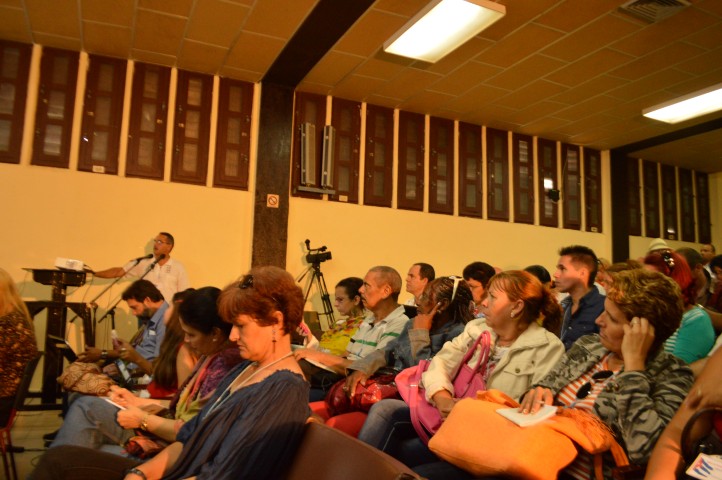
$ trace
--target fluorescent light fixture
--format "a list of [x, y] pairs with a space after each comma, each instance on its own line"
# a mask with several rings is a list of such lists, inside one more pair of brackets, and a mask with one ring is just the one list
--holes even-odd
[[722, 83], [707, 88], [649, 108], [643, 110], [643, 115], [650, 118], [672, 124], [680, 122], [720, 110], [722, 110]]
[[433, 63], [437, 61], [494, 23], [506, 14], [506, 6], [487, 0], [432, 0], [428, 5], [413, 17], [383, 45], [384, 51], [393, 54]]

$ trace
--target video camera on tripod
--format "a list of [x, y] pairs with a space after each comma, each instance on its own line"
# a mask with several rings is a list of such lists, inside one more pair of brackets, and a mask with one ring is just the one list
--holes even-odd
[[310, 240], [306, 238], [305, 243], [308, 252], [305, 258], [308, 264], [319, 264], [325, 261], [332, 259], [332, 255], [330, 251], [328, 251], [327, 246], [322, 246], [319, 248], [314, 249], [310, 248]]
[[322, 301], [323, 311], [320, 315], [326, 317], [329, 326], [334, 324], [334, 319], [333, 308], [323, 274], [320, 269], [320, 264], [332, 258], [332, 255], [325, 245], [318, 248], [310, 248], [310, 239], [305, 239], [305, 244], [307, 252], [305, 259], [309, 265], [296, 279], [297, 282], [301, 283], [308, 273], [311, 272], [311, 276], [304, 294], [304, 303], [307, 302], [312, 286], [316, 285]]

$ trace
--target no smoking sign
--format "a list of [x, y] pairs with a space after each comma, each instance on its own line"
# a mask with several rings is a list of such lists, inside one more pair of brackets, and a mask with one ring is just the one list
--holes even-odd
[[279, 206], [279, 195], [275, 194], [267, 194], [267, 207], [272, 208], [278, 208]]

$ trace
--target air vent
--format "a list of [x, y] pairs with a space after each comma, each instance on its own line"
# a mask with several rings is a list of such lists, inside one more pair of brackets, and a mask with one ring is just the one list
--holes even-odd
[[677, 13], [691, 4], [688, 0], [632, 0], [620, 6], [620, 10], [633, 16], [641, 19], [650, 23], [656, 23]]

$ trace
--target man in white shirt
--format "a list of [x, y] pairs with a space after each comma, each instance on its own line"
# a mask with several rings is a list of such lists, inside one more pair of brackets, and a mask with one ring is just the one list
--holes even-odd
[[145, 278], [158, 288], [166, 301], [170, 302], [176, 292], [186, 290], [190, 285], [186, 271], [183, 265], [175, 259], [171, 259], [171, 252], [174, 246], [174, 238], [169, 232], [161, 232], [154, 238], [152, 257], [139, 260], [134, 260], [122, 267], [116, 267], [93, 273], [98, 278], [117, 278], [126, 275]]

